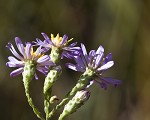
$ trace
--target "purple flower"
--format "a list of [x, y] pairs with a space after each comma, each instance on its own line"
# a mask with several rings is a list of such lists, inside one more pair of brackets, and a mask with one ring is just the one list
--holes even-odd
[[70, 63], [68, 63], [66, 64], [68, 68], [69, 68], [76, 71], [84, 72], [88, 69], [92, 70], [94, 74], [94, 80], [92, 80], [89, 86], [94, 82], [99, 83], [102, 88], [106, 89], [109, 84], [115, 85], [115, 86], [122, 83], [121, 82], [121, 81], [107, 77], [103, 77], [102, 75], [106, 70], [114, 65], [114, 61], [112, 61], [112, 55], [110, 52], [104, 59], [104, 49], [101, 45], [97, 50], [98, 51], [92, 50], [90, 51], [88, 55], [85, 47], [84, 44], [81, 44], [81, 49], [82, 53], [78, 56], [74, 56], [74, 59], [76, 63], [75, 65]]
[[71, 43], [73, 44], [68, 45], [69, 42], [72, 41], [73, 38], [68, 40], [68, 36], [66, 35], [65, 35], [62, 37], [58, 36], [60, 35], [58, 33], [56, 37], [55, 38], [53, 34], [51, 34], [51, 38], [48, 37], [45, 33], [41, 33], [43, 36], [45, 40], [43, 41], [41, 41], [41, 40], [37, 38], [36, 40], [38, 41], [34, 42], [35, 44], [46, 48], [46, 52], [47, 51], [51, 48], [52, 49], [53, 47], [58, 48], [61, 52], [62, 50], [61, 57], [62, 59], [63, 57], [72, 58], [74, 56], [78, 55], [80, 53], [79, 50], [80, 52], [80, 47], [75, 47], [77, 43], [78, 42]]
[[[49, 55], [44, 55], [43, 52], [44, 52], [42, 48], [40, 47], [39, 46], [35, 52], [33, 50], [33, 45], [29, 42], [25, 43], [25, 47], [23, 44], [20, 38], [18, 37], [16, 37], [15, 40], [16, 45], [20, 53], [20, 54], [15, 50], [14, 46], [10, 43], [7, 44], [9, 45], [5, 46], [11, 51], [14, 56], [13, 58], [13, 56], [9, 56], [8, 59], [9, 60], [6, 64], [6, 66], [11, 67], [16, 67], [17, 69], [11, 72], [10, 75], [10, 76], [14, 76], [18, 75], [22, 73], [24, 68], [25, 62], [29, 61], [33, 61], [33, 62], [35, 65], [37, 70], [46, 75], [48, 71], [48, 66], [50, 66], [54, 65], [54, 63], [50, 61], [50, 59]], [[37, 75], [36, 74], [35, 72], [35, 78], [38, 79]]]

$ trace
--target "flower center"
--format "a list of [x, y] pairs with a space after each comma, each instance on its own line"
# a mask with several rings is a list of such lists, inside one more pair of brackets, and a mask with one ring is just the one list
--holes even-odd
[[61, 36], [60, 38], [58, 33], [56, 37], [55, 38], [53, 34], [51, 34], [51, 40], [56, 46], [60, 47], [60, 43], [62, 42], [62, 38]]
[[32, 47], [30, 52], [32, 60], [36, 60], [43, 56], [45, 54], [41, 54], [41, 52], [35, 51], [34, 53], [33, 48], [34, 47]]

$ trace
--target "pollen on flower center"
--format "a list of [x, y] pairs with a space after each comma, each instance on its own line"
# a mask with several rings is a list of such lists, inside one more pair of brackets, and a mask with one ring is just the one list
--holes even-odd
[[60, 38], [58, 33], [56, 37], [55, 38], [53, 34], [51, 34], [51, 39], [53, 43], [57, 46], [60, 46], [60, 43], [62, 42], [62, 38], [61, 36]]

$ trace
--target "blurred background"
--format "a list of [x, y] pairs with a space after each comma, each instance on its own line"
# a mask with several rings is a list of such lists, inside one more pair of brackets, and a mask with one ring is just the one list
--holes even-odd
[[[9, 41], [15, 45], [14, 37], [19, 36], [23, 42], [34, 41], [37, 37], [43, 39], [41, 33], [42, 31], [49, 35], [54, 32], [55, 36], [58, 32], [62, 36], [66, 34], [80, 45], [81, 42], [85, 44], [88, 51], [92, 49], [97, 49], [100, 44], [105, 48], [105, 54], [112, 52], [115, 63], [114, 67], [108, 70], [105, 75], [121, 80], [122, 80], [123, 84], [116, 88], [110, 86], [107, 91], [102, 89], [97, 85], [95, 84], [90, 88], [91, 96], [87, 103], [75, 113], [66, 118], [66, 120], [150, 120], [150, 47], [150, 0], [73, 0], [21, 0], [1, 0], [0, 3], [0, 120], [38, 120], [32, 111], [28, 104], [24, 93], [24, 89], [21, 75], [13, 78], [9, 76], [10, 72], [15, 69], [6, 67], [5, 64], [8, 60], [7, 57], [13, 54], [5, 47]], [[62, 75], [55, 85], [53, 94], [57, 94], [60, 99], [64, 98], [65, 93], [69, 91], [75, 84], [80, 74], [65, 68], [64, 64], [71, 61], [65, 59], [61, 62], [64, 69]], [[33, 80], [31, 84], [31, 89], [34, 100], [36, 104], [43, 113], [43, 99], [42, 90], [44, 79], [43, 75], [39, 73], [40, 81]], [[57, 115], [53, 116], [53, 120], [57, 120], [60, 111], [58, 111]]]

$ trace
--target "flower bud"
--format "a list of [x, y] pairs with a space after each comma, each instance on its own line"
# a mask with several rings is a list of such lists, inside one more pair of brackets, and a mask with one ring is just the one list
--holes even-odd
[[75, 111], [82, 106], [89, 98], [90, 96], [90, 92], [86, 90], [80, 90], [82, 91], [78, 91], [72, 99], [73, 100], [71, 100], [66, 104], [62, 113], [59, 118], [59, 120], [63, 120], [62, 119], [70, 114], [75, 113], [73, 112], [77, 112]]
[[59, 100], [57, 96], [55, 95], [51, 97], [50, 100], [51, 105], [52, 104], [57, 101]]

